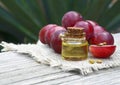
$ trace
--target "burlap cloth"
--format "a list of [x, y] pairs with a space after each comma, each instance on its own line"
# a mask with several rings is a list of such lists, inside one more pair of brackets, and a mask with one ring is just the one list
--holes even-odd
[[95, 71], [97, 71], [101, 69], [106, 69], [115, 67], [120, 66], [120, 46], [119, 44], [120, 40], [119, 36], [120, 38], [120, 33], [116, 33], [118, 34], [113, 34], [115, 40], [115, 44], [117, 47], [115, 53], [108, 59], [102, 59], [103, 62], [100, 64], [97, 63], [91, 64], [87, 61], [89, 61], [89, 59], [93, 59], [93, 58], [90, 54], [89, 57], [87, 60], [79, 61], [67, 61], [62, 59], [60, 54], [55, 53], [53, 50], [54, 49], [49, 48], [49, 46], [47, 45], [43, 45], [45, 44], [40, 43], [40, 41], [37, 42], [37, 44], [16, 44], [18, 45], [11, 43], [1, 42], [0, 45], [3, 46], [2, 52], [3, 51], [13, 51], [18, 53], [27, 54], [36, 61], [40, 63], [48, 65], [52, 67], [56, 67], [61, 69], [65, 71], [74, 71], [79, 73], [83, 75], [86, 75]]

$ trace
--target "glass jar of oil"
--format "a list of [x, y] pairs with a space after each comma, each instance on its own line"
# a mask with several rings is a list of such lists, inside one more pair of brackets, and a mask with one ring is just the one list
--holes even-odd
[[84, 28], [70, 27], [68, 27], [66, 32], [65, 33], [61, 35], [62, 43], [62, 55], [63, 59], [68, 60], [78, 61], [79, 60], [83, 60], [87, 59], [88, 55], [88, 43], [85, 37], [85, 33], [83, 32]]

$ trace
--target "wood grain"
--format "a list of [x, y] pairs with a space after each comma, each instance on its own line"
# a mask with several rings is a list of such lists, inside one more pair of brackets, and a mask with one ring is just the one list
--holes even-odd
[[86, 76], [82, 76], [82, 75], [76, 73], [66, 72], [65, 72], [60, 69], [56, 68], [52, 68], [49, 66], [38, 63], [33, 60], [26, 55], [19, 54], [12, 52], [3, 52], [5, 53], [0, 53], [0, 85], [120, 85], [120, 67], [113, 68], [109, 69], [105, 69], [100, 71], [95, 72]]

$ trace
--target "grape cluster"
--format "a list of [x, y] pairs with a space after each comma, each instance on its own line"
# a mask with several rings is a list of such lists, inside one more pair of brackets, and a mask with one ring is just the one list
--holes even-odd
[[39, 39], [43, 44], [47, 44], [52, 48], [53, 48], [55, 52], [60, 53], [61, 53], [61, 42], [62, 42], [59, 36], [60, 34], [61, 33], [66, 31], [67, 29], [67, 27], [78, 27], [82, 28], [80, 27], [84, 28], [84, 32], [86, 33], [86, 38], [90, 45], [96, 45], [101, 43], [106, 42], [107, 45], [113, 45], [114, 43], [114, 39], [111, 33], [110, 33], [106, 30], [105, 29], [105, 28], [101, 26], [96, 22], [92, 20], [85, 20], [81, 14], [75, 11], [68, 11], [70, 12], [66, 12], [63, 16], [61, 20], [61, 22], [62, 26], [59, 26], [55, 24], [49, 24], [45, 26], [42, 28], [41, 29], [39, 33]]

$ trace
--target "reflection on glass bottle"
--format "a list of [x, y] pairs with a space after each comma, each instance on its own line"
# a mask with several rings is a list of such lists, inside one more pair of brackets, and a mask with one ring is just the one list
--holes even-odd
[[73, 27], [68, 27], [67, 30], [68, 31], [63, 34], [61, 34], [62, 44], [62, 55], [63, 59], [68, 60], [77, 60], [75, 61], [87, 59], [88, 55], [88, 43], [85, 37], [85, 33], [82, 31], [85, 29], [81, 28]]

